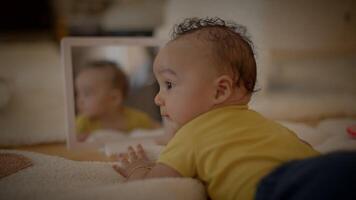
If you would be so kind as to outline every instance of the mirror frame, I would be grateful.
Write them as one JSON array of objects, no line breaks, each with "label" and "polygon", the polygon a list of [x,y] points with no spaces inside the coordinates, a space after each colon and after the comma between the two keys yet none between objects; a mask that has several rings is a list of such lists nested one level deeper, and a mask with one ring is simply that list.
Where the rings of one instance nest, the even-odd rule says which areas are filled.
[{"label": "mirror frame", "polygon": [[65,103],[66,129],[67,149],[89,149],[98,148],[98,145],[81,142],[76,141],[75,119],[75,100],[73,84],[74,84],[74,76],[72,53],[72,47],[85,47],[108,46],[112,46],[133,45],[153,47],[162,47],[165,42],[152,37],[66,37],[61,40],[61,64],[64,69],[65,95]]}]

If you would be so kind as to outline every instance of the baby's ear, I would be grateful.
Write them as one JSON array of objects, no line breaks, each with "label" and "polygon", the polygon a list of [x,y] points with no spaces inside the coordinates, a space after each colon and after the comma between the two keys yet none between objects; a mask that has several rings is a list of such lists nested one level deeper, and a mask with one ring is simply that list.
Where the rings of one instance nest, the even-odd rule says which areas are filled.
[{"label": "baby's ear", "polygon": [[221,75],[223,76],[219,76],[215,81],[215,85],[216,87],[215,94],[214,103],[217,104],[223,103],[225,101],[231,96],[233,88],[233,82],[231,77],[227,75]]}]

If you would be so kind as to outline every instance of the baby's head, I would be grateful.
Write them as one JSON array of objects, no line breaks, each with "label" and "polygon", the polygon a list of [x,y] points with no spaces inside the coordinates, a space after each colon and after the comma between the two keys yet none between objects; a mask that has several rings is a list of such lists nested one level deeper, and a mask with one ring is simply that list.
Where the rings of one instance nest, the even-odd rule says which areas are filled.
[{"label": "baby's head", "polygon": [[119,66],[114,62],[102,60],[94,61],[85,64],[84,66],[79,72],[75,80],[76,96],[76,101],[78,110],[80,114],[90,118],[98,118],[109,115],[112,112],[116,112],[121,109],[122,103],[128,92],[128,82],[124,72],[120,70]]},{"label": "baby's head", "polygon": [[218,18],[206,18],[204,19],[192,18],[183,21],[183,23],[176,25],[173,31],[172,40],[165,45],[160,51],[156,58],[154,65],[154,72],[160,86],[160,90],[155,99],[156,104],[160,106],[162,115],[166,121],[174,124],[179,127],[197,116],[214,108],[227,105],[242,104],[247,104],[254,90],[256,79],[256,63],[251,41],[246,36],[246,29],[242,26],[225,22]]}]

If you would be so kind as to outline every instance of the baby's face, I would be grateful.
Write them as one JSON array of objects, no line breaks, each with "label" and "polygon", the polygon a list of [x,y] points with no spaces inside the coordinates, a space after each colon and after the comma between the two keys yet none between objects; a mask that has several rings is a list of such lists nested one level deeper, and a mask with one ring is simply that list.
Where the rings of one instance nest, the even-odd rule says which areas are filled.
[{"label": "baby's face", "polygon": [[178,128],[199,115],[210,110],[214,105],[213,100],[216,93],[214,81],[217,77],[216,71],[213,65],[211,48],[202,42],[192,38],[181,38],[167,44],[164,48],[161,49],[154,62],[154,73],[158,81],[160,87],[160,91],[155,98],[155,102],[160,108],[163,119],[166,127],[167,126]]},{"label": "baby's face", "polygon": [[110,77],[106,73],[106,72],[99,69],[85,69],[79,74],[75,81],[76,92],[77,96],[76,97],[76,101],[78,108],[80,114],[90,118],[95,118],[100,117],[106,114],[116,103],[117,99],[113,98],[112,93],[113,89],[110,81]]}]

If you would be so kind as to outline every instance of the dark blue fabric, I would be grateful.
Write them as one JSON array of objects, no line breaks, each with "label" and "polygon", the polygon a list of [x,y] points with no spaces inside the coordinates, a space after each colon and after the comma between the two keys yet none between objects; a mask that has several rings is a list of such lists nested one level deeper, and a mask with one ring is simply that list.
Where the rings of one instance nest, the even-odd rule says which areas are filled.
[{"label": "dark blue fabric", "polygon": [[255,200],[336,200],[356,200],[356,152],[336,152],[334,153],[328,154],[302,160],[288,162],[282,165],[273,171],[261,180],[256,191]]}]

